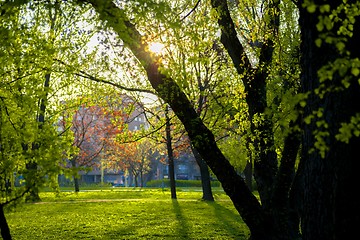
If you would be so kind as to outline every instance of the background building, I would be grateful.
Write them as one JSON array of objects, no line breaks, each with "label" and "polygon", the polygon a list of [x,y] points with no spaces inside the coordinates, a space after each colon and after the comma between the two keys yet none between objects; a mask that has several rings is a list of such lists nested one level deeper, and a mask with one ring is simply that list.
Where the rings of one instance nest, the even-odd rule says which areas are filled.
[{"label": "background building", "polygon": [[[125,170],[117,170],[106,168],[103,163],[106,161],[106,156],[105,152],[100,152],[97,156],[92,159],[90,164],[86,167],[86,170],[79,171],[79,184],[87,184],[110,183],[119,186],[135,186],[135,180],[133,175],[129,172]],[[129,131],[137,131],[141,129],[149,129],[149,124],[146,117],[143,105],[133,100],[130,96],[122,95],[122,100],[120,108],[123,108],[129,113],[125,116],[124,121]],[[200,170],[192,154],[184,152],[178,155],[174,162],[175,166],[175,179],[182,180],[200,180]],[[160,156],[157,152],[150,160],[150,169],[143,177],[145,187],[147,182],[151,180],[166,179],[168,178],[168,165],[159,159],[167,158],[164,156]],[[59,177],[59,184],[71,184],[71,180],[63,176]],[[99,149],[99,146],[87,146],[88,148]],[[94,116],[85,116],[84,118],[94,119]],[[89,141],[87,145],[92,144],[94,145],[98,143]],[[106,118],[105,123],[111,122]],[[79,111],[84,109],[80,107]],[[104,124],[104,122],[98,124]]]}]

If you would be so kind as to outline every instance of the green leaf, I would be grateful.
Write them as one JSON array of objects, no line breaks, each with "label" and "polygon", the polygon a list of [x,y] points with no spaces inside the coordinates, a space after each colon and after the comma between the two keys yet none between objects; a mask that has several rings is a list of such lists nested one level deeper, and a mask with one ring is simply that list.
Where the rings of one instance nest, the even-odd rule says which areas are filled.
[{"label": "green leaf", "polygon": [[322,41],[323,40],[319,38],[315,40],[315,44],[317,47],[321,47]]},{"label": "green leaf", "polygon": [[320,11],[321,13],[330,12],[330,5],[329,4],[325,4],[321,6],[320,7]]},{"label": "green leaf", "polygon": [[357,77],[360,73],[360,72],[359,68],[352,68],[351,71],[352,74]]},{"label": "green leaf", "polygon": [[311,3],[311,4],[307,6],[307,11],[310,13],[314,13],[316,10],[317,6],[313,3]]}]

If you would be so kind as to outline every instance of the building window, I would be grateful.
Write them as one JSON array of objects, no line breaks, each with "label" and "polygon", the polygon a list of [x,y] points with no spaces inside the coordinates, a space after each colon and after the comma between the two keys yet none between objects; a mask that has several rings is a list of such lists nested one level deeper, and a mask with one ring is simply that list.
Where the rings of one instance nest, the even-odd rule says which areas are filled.
[{"label": "building window", "polygon": [[179,173],[187,173],[188,167],[185,165],[179,165],[178,167]]}]

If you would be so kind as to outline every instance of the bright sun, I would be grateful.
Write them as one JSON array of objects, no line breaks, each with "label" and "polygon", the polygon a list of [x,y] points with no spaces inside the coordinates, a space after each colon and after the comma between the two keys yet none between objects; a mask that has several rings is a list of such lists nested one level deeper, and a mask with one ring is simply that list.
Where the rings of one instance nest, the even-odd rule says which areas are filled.
[{"label": "bright sun", "polygon": [[149,44],[149,50],[154,53],[157,54],[162,54],[164,51],[164,44],[156,42],[153,42]]}]

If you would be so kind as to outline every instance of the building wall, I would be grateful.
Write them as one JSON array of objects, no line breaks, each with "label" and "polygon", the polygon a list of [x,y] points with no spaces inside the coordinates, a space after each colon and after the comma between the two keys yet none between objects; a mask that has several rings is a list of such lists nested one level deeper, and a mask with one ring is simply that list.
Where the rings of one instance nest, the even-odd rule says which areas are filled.
[{"label": "building wall", "polygon": [[[175,170],[175,180],[200,180],[200,171],[199,167],[196,162],[194,157],[190,154],[184,154],[178,158],[174,160]],[[133,176],[125,176],[125,172],[121,171],[116,172],[104,170],[103,179],[104,183],[108,183],[122,185],[134,186],[134,181]],[[168,165],[161,162],[157,160],[153,160],[152,169],[148,173],[144,175],[145,187],[147,182],[151,180],[168,179]],[[92,170],[94,171],[86,172],[80,172],[80,183],[91,184],[100,183],[102,180],[101,170],[97,169]]]},{"label": "building wall", "polygon": [[[187,154],[183,154],[178,158],[174,160],[175,179],[178,180],[199,180],[200,178],[200,170],[198,165],[193,155],[191,154],[185,153]],[[163,163],[159,162],[156,169],[156,174],[154,174],[153,179],[167,179],[169,174],[168,165]]]}]

